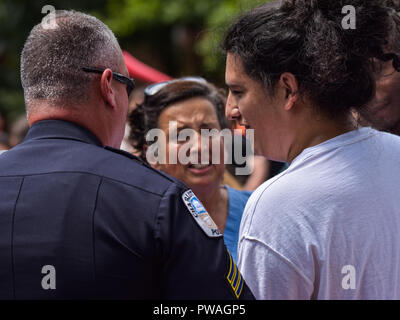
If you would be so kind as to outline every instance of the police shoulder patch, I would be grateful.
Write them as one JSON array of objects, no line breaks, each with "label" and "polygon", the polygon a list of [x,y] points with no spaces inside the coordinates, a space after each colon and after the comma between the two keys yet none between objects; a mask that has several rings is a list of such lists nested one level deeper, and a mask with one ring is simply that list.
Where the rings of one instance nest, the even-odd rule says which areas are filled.
[{"label": "police shoulder patch", "polygon": [[217,226],[208,213],[205,208],[199,200],[195,195],[190,189],[183,193],[182,198],[184,203],[188,209],[194,219],[201,228],[206,234],[208,236],[214,238],[218,237],[222,237],[223,234],[219,231]]}]

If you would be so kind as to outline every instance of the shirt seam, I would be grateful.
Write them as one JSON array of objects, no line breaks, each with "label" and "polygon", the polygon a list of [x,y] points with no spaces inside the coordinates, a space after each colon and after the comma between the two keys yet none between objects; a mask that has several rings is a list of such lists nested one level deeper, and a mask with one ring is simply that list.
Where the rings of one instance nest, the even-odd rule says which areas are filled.
[{"label": "shirt seam", "polygon": [[[277,177],[274,181],[270,182],[267,186],[265,186],[261,193],[257,196],[257,200],[251,213],[250,221],[248,227],[246,228],[246,232],[249,232],[249,228],[251,227],[255,212],[262,197],[266,190],[269,188],[278,181],[284,176],[288,174],[290,171],[290,167],[287,169],[278,176]],[[248,200],[249,201],[250,197]]]},{"label": "shirt seam", "polygon": [[245,237],[244,235],[240,241],[241,244],[244,240],[247,240],[251,242],[255,242],[260,244],[264,246],[268,250],[278,257],[279,259],[283,261],[287,264],[297,273],[311,286],[314,287],[314,283],[305,275],[303,273],[299,267],[298,267],[291,261],[285,256],[281,253],[274,249],[270,246],[261,240],[257,238],[247,235]]},{"label": "shirt seam", "polygon": [[[155,248],[155,252],[157,255],[157,260],[159,264],[160,269],[160,273],[159,274],[161,275],[163,271],[163,256],[160,256],[159,248],[157,248],[157,243],[158,241],[162,242],[162,238],[160,234],[161,224],[159,220],[161,210],[160,209],[161,206],[164,199],[168,193],[170,189],[171,189],[175,186],[179,189],[180,189],[178,185],[175,183],[171,183],[171,184],[165,191],[161,197],[157,208],[157,213],[155,214],[154,229],[153,227],[154,232]],[[165,283],[161,282],[160,287],[160,293],[163,297],[164,293],[164,284]],[[162,254],[165,254],[164,250]]]},{"label": "shirt seam", "polygon": [[160,226],[159,219],[160,209],[162,202],[164,199],[169,190],[174,186],[176,186],[179,190],[179,186],[177,184],[173,183],[171,183],[171,184],[165,191],[161,196],[159,202],[157,209],[157,214],[155,215],[154,228],[154,237],[157,241],[157,239],[161,239],[160,235],[158,234],[160,229],[159,226]]},{"label": "shirt seam", "polygon": [[21,192],[24,181],[24,177],[22,177],[22,181],[21,181],[17,197],[14,206],[12,219],[11,246],[11,253],[12,273],[13,293],[13,297],[15,301],[16,295],[15,284],[16,280],[15,279],[15,266],[14,247],[14,235],[15,221],[16,209],[17,205]]},{"label": "shirt seam", "polygon": [[95,215],[97,208],[99,194],[100,190],[103,180],[103,178],[101,178],[98,185],[96,195],[94,206],[94,209],[92,215],[92,232],[93,260],[93,273],[94,283],[96,287],[97,274],[96,261],[96,246],[95,227]]},{"label": "shirt seam", "polygon": [[[376,135],[376,133],[372,131],[370,131],[364,136],[358,137],[357,139],[353,138],[351,141],[343,142],[342,144],[338,144],[330,148],[322,149],[324,150],[319,150],[317,154],[321,154],[322,152],[326,152],[330,151],[347,146],[369,139]],[[309,150],[309,152],[304,153],[302,157],[299,157],[303,154],[301,154],[293,160],[291,164],[295,164],[303,162],[316,155],[313,151],[315,150]],[[314,146],[309,149],[318,147],[318,145]]]},{"label": "shirt seam", "polygon": [[[156,193],[139,187],[113,178],[96,174],[90,172],[82,171],[56,171],[52,172],[40,173],[35,174],[17,175],[0,175],[0,178],[6,178],[17,177],[21,178],[21,177],[25,178],[26,177],[37,176],[54,174],[65,173],[66,173],[87,174],[93,176],[98,177],[102,179],[105,179],[119,183],[145,192],[162,197],[164,193]],[[167,189],[168,190],[169,186]]]}]

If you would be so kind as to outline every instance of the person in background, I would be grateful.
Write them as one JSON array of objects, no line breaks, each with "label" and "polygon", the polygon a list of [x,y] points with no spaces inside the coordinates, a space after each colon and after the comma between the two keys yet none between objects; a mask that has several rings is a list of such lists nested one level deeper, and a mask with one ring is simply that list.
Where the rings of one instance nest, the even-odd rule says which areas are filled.
[{"label": "person in background", "polygon": [[[226,110],[227,116],[254,130],[261,153],[269,159],[288,162],[290,166],[283,173],[267,181],[253,193],[247,204],[240,228],[238,266],[257,299],[400,299],[400,198],[398,194],[400,171],[400,137],[367,127],[359,129],[352,116],[352,107],[359,111],[372,100],[375,93],[374,60],[390,61],[396,71],[400,72],[399,56],[386,47],[392,28],[391,10],[378,0],[283,0],[277,6],[263,5],[245,14],[230,27],[223,44],[226,54],[226,82],[230,90]],[[343,28],[342,9],[346,4],[356,8],[356,29]]]},{"label": "person in background", "polygon": [[[30,128],[23,142],[0,156],[0,299],[36,300],[41,299],[154,299],[252,299],[253,297],[225,246],[222,236],[193,193],[179,181],[153,169],[138,158],[119,149],[124,133],[128,110],[129,97],[135,85],[134,79],[130,79],[121,49],[112,31],[97,18],[75,11],[56,11],[54,28],[46,28],[40,23],[33,28],[26,41],[21,56],[21,79]],[[229,277],[230,270],[234,270],[235,277]]]},{"label": "person in background", "polygon": [[[236,261],[236,257],[239,228],[242,214],[247,201],[251,193],[247,191],[240,191],[222,184],[225,170],[223,143],[221,137],[219,142],[221,146],[219,163],[213,163],[212,148],[209,148],[208,141],[200,139],[201,129],[215,129],[219,131],[227,127],[224,114],[225,96],[214,86],[201,78],[182,78],[149,86],[145,91],[145,100],[135,108],[129,116],[131,129],[131,139],[134,149],[138,150],[142,158],[146,160],[146,151],[149,147],[150,143],[146,141],[146,135],[151,129],[159,128],[166,134],[167,140],[166,151],[166,163],[153,163],[152,166],[184,182],[197,195],[224,236],[225,244]],[[168,162],[171,149],[178,153],[184,142],[169,143],[170,122],[177,122],[177,133],[184,129],[193,129],[197,134],[198,143],[192,145],[191,151],[196,151],[200,155],[205,149],[209,154],[210,163],[202,164],[183,164],[178,160],[176,164]]]},{"label": "person in background", "polygon": [[14,147],[23,141],[29,129],[29,124],[27,119],[26,114],[19,116],[12,124],[10,130],[10,134],[9,139],[11,148]]},{"label": "person in background", "polygon": [[[374,98],[363,108],[356,114],[356,118],[360,123],[362,125],[369,125],[378,130],[400,135],[400,73],[396,71],[391,60],[387,61],[381,61],[377,59],[375,61],[375,69],[376,93]],[[397,12],[391,11],[390,13],[393,20],[391,36],[388,39],[388,43],[386,49],[389,52],[400,53],[400,18]]]},{"label": "person in background", "polygon": [[[144,89],[148,86],[141,85],[137,85],[139,86],[135,86],[135,88],[132,93],[130,99],[129,98],[128,113],[129,113],[139,104],[143,101],[144,97],[144,92],[143,94]],[[130,128],[129,124],[128,119],[127,119],[123,141],[122,141],[120,149],[130,153],[136,156],[140,156],[133,147],[129,140],[130,134]],[[125,62],[127,63],[126,59]]]}]

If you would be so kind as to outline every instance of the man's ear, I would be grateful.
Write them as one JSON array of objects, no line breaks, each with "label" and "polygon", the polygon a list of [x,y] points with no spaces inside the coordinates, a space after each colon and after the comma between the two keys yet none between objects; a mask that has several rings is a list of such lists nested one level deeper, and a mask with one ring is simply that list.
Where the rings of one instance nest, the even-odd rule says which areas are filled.
[{"label": "man's ear", "polygon": [[286,111],[290,110],[292,108],[299,97],[298,89],[298,82],[296,78],[292,73],[286,72],[280,76],[280,78],[279,83],[282,89],[283,88],[285,92],[285,105],[284,107]]},{"label": "man's ear", "polygon": [[108,105],[115,109],[117,105],[115,97],[116,97],[116,93],[112,86],[113,76],[111,69],[106,69],[103,73],[101,77],[101,86],[100,84],[101,89],[101,93],[104,101],[105,101],[106,105]]}]

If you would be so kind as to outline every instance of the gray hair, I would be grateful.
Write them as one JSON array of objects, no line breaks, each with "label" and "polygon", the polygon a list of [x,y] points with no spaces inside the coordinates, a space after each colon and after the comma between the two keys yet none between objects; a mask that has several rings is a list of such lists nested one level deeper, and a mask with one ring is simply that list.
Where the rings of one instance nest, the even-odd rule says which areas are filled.
[{"label": "gray hair", "polygon": [[58,103],[67,104],[71,102],[78,102],[87,101],[92,83],[94,74],[82,72],[82,67],[93,67],[110,68],[114,71],[120,67],[122,54],[119,44],[112,31],[103,23],[95,17],[77,11],[56,11],[56,25],[54,29],[43,28],[42,24],[36,25],[30,33],[25,43],[21,56],[21,80],[27,108],[32,101],[40,99]]}]

